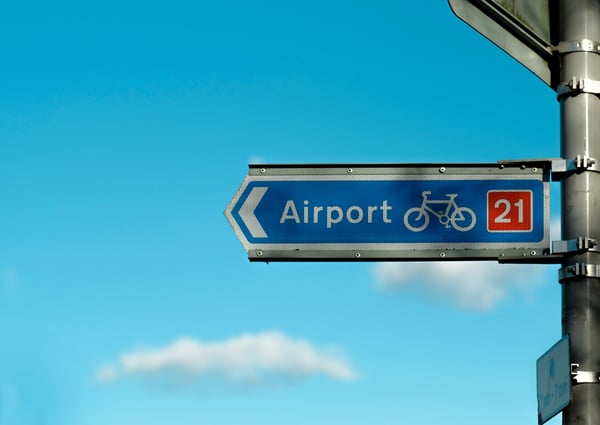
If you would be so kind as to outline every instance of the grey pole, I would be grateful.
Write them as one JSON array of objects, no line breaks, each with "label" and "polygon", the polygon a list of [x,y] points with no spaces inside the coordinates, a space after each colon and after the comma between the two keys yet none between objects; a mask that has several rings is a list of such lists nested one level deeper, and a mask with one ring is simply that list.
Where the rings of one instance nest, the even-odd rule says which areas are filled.
[{"label": "grey pole", "polygon": [[[587,167],[595,159],[600,160],[600,52],[597,48],[600,37],[600,0],[558,0],[560,75],[559,95],[561,131],[561,156],[568,160],[581,156],[582,162],[579,169],[566,175],[562,181],[562,231],[563,241],[584,237],[600,240],[600,163]],[[564,258],[561,270],[562,292],[562,333],[570,335],[571,347],[571,363],[579,364],[577,371],[581,373],[581,383],[576,383],[573,387],[571,404],[563,412],[563,425],[600,425],[600,328],[600,265],[600,252],[589,250]]]}]

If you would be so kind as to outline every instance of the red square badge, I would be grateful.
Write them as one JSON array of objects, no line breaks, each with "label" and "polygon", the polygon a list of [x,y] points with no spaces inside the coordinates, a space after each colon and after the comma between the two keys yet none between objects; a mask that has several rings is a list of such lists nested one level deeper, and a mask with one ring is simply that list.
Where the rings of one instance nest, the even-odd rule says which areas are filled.
[{"label": "red square badge", "polygon": [[533,208],[532,201],[533,195],[531,190],[491,190],[487,192],[487,228],[489,232],[531,232],[533,229]]}]

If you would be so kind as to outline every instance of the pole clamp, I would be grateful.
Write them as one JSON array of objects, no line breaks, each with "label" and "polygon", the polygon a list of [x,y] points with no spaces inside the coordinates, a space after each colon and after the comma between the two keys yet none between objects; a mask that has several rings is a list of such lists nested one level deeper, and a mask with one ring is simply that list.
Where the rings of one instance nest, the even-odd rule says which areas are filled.
[{"label": "pole clamp", "polygon": [[581,262],[559,268],[559,282],[562,283],[566,281],[571,280],[587,278],[600,278],[600,264],[589,264]]},{"label": "pole clamp", "polygon": [[553,181],[560,180],[566,173],[573,173],[585,171],[589,171],[600,172],[600,165],[597,159],[583,155],[578,155],[574,158],[568,159],[553,159],[551,164],[552,178]]},{"label": "pole clamp", "polygon": [[553,50],[560,54],[565,54],[577,52],[585,52],[600,53],[600,42],[595,41],[587,39],[582,40],[564,41],[559,43]]},{"label": "pole clamp", "polygon": [[600,248],[597,240],[587,237],[581,236],[577,238],[569,240],[553,241],[552,244],[552,254],[573,254],[587,252],[600,252]]},{"label": "pole clamp", "polygon": [[573,384],[581,384],[585,383],[596,384],[600,384],[600,372],[594,371],[582,371],[578,370],[580,365],[576,363],[571,363],[570,365],[571,373],[571,377]]},{"label": "pole clamp", "polygon": [[559,83],[556,90],[557,95],[557,99],[561,100],[561,97],[568,95],[577,95],[583,93],[588,93],[598,95],[600,95],[600,81],[584,78],[573,77],[572,79],[564,82]]}]

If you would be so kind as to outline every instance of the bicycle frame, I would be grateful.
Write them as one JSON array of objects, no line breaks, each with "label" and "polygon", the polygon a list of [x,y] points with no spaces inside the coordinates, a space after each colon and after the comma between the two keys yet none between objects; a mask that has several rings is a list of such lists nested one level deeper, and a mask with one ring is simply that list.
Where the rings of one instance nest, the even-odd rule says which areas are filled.
[{"label": "bicycle frame", "polygon": [[[447,228],[453,227],[456,231],[465,232],[470,230],[476,225],[476,216],[473,210],[467,207],[459,207],[455,200],[458,194],[445,194],[449,199],[437,200],[427,199],[432,191],[422,191],[422,202],[420,206],[408,209],[404,215],[404,223],[409,230],[413,232],[419,232],[424,230],[429,225],[430,215],[437,217],[440,223]],[[435,206],[442,206],[441,210]]]},{"label": "bicycle frame", "polygon": [[[431,194],[431,191],[423,191],[422,194],[423,200],[421,206],[422,215],[426,211],[432,214],[437,217],[441,222],[443,218],[449,218],[449,214],[452,208],[458,209],[455,199],[457,196],[457,194],[445,194],[450,198],[446,200],[431,200],[426,197]],[[441,211],[433,209],[430,205],[446,205],[445,211]]]}]

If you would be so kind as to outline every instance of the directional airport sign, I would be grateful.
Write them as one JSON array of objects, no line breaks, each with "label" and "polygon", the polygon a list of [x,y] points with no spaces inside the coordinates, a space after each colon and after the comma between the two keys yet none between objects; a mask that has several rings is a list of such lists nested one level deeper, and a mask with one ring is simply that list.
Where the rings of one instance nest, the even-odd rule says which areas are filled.
[{"label": "directional airport sign", "polygon": [[554,3],[548,0],[448,0],[452,11],[462,20],[506,52],[536,75],[551,87],[555,88],[558,82],[558,65],[552,40],[552,30],[555,17]]},{"label": "directional airport sign", "polygon": [[333,260],[344,261],[379,260],[435,260],[519,258],[541,257],[549,251],[549,178],[547,168],[539,165],[497,164],[413,165],[251,165],[247,176],[225,211],[226,216],[252,261],[285,261]]}]

